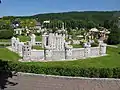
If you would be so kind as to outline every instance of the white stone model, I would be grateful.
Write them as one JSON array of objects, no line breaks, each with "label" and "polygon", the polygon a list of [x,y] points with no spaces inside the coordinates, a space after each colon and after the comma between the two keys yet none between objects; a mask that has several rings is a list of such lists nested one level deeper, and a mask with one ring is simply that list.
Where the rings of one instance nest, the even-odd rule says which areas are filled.
[{"label": "white stone model", "polygon": [[63,60],[73,60],[86,58],[91,57],[101,56],[106,55],[106,44],[105,44],[101,42],[99,46],[97,47],[91,47],[90,43],[86,43],[84,44],[84,48],[74,48],[66,43],[65,39],[65,35],[64,34],[52,33],[48,33],[50,34],[46,34],[42,36],[42,48],[43,46],[44,50],[34,50],[33,51],[32,46],[37,45],[35,39],[36,37],[33,33],[31,36],[31,41],[29,41],[26,43],[20,42],[18,38],[13,37],[11,40],[12,44],[12,51],[16,52],[17,53],[23,57],[23,60],[21,61],[43,61],[43,60],[47,61],[52,60],[52,61]]},{"label": "white stone model", "polygon": [[31,44],[32,46],[35,45],[36,41],[36,37],[33,33],[30,37],[31,39]]}]

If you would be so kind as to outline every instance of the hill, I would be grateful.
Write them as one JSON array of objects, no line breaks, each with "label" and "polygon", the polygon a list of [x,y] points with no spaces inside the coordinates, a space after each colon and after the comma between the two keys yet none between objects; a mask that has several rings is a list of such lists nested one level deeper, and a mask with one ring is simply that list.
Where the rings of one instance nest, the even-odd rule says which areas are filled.
[{"label": "hill", "polygon": [[79,20],[88,21],[92,21],[96,23],[101,25],[102,23],[102,26],[105,20],[109,20],[115,17],[119,17],[120,15],[120,11],[84,11],[82,12],[74,11],[72,12],[67,12],[55,13],[51,13],[39,14],[31,16],[21,16],[16,18],[24,18],[22,19],[28,18],[32,18],[36,19],[41,22],[45,20],[60,20],[64,21],[71,20]]}]

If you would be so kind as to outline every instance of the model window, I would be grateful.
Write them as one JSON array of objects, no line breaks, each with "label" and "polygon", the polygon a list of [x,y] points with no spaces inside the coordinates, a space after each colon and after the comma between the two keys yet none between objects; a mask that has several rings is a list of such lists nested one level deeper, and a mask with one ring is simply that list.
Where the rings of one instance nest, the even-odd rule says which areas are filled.
[{"label": "model window", "polygon": [[48,46],[48,36],[46,39],[46,46]]}]

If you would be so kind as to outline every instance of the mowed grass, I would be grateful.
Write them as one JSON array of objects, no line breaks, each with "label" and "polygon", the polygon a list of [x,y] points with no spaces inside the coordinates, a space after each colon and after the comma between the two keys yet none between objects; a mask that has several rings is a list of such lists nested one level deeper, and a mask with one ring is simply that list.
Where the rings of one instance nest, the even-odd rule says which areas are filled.
[{"label": "mowed grass", "polygon": [[0,42],[11,42],[11,40],[9,39],[0,39]]},{"label": "mowed grass", "polygon": [[[83,60],[68,61],[64,61],[48,62],[24,62],[24,64],[35,65],[45,66],[50,67],[48,66],[55,67],[57,66],[58,67],[78,67],[78,66],[83,68],[88,67],[88,68],[91,67],[96,67],[98,68],[103,67],[107,68],[120,67],[120,56],[119,52],[120,54],[120,50],[119,48],[115,48],[109,47],[107,49],[107,53],[108,55],[106,56],[94,58],[82,59]],[[8,60],[12,60],[15,61],[19,59],[20,57],[16,54],[10,51],[5,48],[0,48],[0,59]]]},{"label": "mowed grass", "polygon": [[28,36],[18,36],[18,37],[22,43],[23,42],[30,41],[30,37]]},{"label": "mowed grass", "polygon": [[40,46],[33,46],[32,49],[40,50],[44,50],[45,49]]},{"label": "mowed grass", "polygon": [[14,61],[18,61],[20,58],[21,57],[17,54],[11,51],[10,51],[6,48],[0,48],[0,59],[5,60],[7,60],[11,61],[9,60]]},{"label": "mowed grass", "polygon": [[[31,40],[29,36],[18,36],[18,37],[22,43],[23,42],[30,41]],[[36,41],[40,41],[38,42],[42,41],[42,36],[36,36]]]},{"label": "mowed grass", "polygon": [[36,41],[40,41],[38,42],[42,41],[42,36],[36,36]]},{"label": "mowed grass", "polygon": [[78,44],[73,44],[73,46],[72,44],[73,48],[83,48],[83,46]]},{"label": "mowed grass", "polygon": [[78,67],[78,66],[83,68],[88,67],[88,68],[91,67],[95,67],[100,68],[104,67],[107,68],[120,67],[120,53],[119,55],[120,49],[116,48],[111,48],[110,46],[107,50],[107,54],[109,55],[106,56],[94,58],[82,59],[83,60],[68,61],[63,61],[49,62],[37,62],[39,63],[35,62],[30,62],[25,64],[33,64],[45,66],[51,66],[66,67]]}]

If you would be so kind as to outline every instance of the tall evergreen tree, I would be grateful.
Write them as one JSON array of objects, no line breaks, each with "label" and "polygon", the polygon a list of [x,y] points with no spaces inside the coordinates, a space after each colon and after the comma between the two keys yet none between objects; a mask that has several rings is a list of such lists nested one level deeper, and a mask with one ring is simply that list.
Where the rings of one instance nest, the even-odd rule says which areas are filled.
[{"label": "tall evergreen tree", "polygon": [[108,39],[108,44],[120,44],[120,29],[117,24],[118,23],[114,22],[112,27],[111,28],[111,32]]}]

